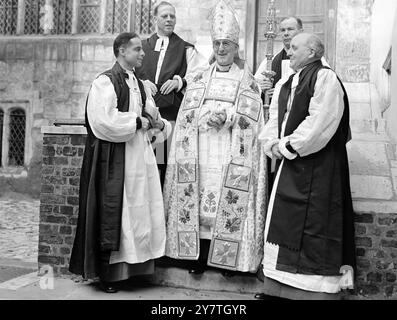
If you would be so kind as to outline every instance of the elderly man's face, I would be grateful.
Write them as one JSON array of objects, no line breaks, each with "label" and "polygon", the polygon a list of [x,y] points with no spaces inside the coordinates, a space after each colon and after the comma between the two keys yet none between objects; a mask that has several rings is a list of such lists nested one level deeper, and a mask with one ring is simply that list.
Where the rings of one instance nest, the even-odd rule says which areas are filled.
[{"label": "elderly man's face", "polygon": [[159,35],[165,36],[169,36],[173,33],[176,23],[176,13],[174,8],[168,5],[164,5],[166,6],[161,6],[159,7],[157,16],[155,16],[155,22],[157,25]]},{"label": "elderly man's face", "polygon": [[213,48],[215,56],[215,58],[217,62],[220,66],[225,66],[230,65],[233,63],[235,55],[236,55],[238,50],[238,46],[233,42],[229,40],[215,40],[213,43]]},{"label": "elderly man's face", "polygon": [[280,34],[282,38],[284,45],[287,50],[290,48],[291,41],[294,36],[303,31],[301,30],[303,29],[299,29],[298,22],[293,18],[283,20],[280,24]]},{"label": "elderly man's face", "polygon": [[298,70],[303,67],[311,61],[315,57],[315,53],[313,49],[309,48],[307,44],[308,38],[302,35],[297,35],[292,39],[290,48],[288,51],[288,55],[290,58],[290,67],[295,70]]}]

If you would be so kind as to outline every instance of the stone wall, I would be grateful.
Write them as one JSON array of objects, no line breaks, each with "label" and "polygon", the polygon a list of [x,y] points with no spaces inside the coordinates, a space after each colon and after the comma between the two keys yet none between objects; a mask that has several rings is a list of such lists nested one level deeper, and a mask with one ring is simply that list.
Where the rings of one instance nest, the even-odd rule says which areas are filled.
[{"label": "stone wall", "polygon": [[0,194],[5,191],[10,191],[30,193],[38,197],[40,191],[34,187],[38,184],[41,153],[42,137],[40,128],[49,124],[56,119],[80,119],[84,117],[85,100],[91,83],[99,73],[111,67],[113,63],[113,52],[112,47],[114,36],[92,36],[88,37],[58,36],[29,36],[24,37],[0,37],[0,104],[19,104],[22,100],[27,106],[27,118],[31,120],[31,129],[25,134],[29,148],[26,164],[27,173],[17,179],[9,171],[0,168]]},{"label": "stone wall", "polygon": [[388,132],[391,138],[397,143],[397,129],[396,131],[397,125],[397,91],[394,89],[397,88],[397,28],[397,11],[396,9],[393,29],[392,27],[393,32],[392,36],[391,45],[393,47],[392,54],[392,69],[390,87],[391,88],[390,93],[391,95],[390,106],[387,110],[384,115],[387,120],[388,124]]},{"label": "stone wall", "polygon": [[336,68],[343,82],[368,82],[370,71],[370,54],[371,14],[373,0],[338,0],[336,48]]},{"label": "stone wall", "polygon": [[44,127],[41,186],[40,207],[39,245],[38,256],[39,268],[44,265],[52,265],[56,274],[63,274],[67,273],[70,255],[73,243],[78,214],[79,192],[80,174],[83,156],[86,133],[85,128],[81,126],[79,127],[68,127],[62,128],[52,127],[46,131]]},{"label": "stone wall", "polygon": [[[383,67],[389,52],[392,46],[392,40],[395,29],[392,27],[397,19],[397,1],[389,1],[387,2],[379,0],[374,1],[371,23],[372,24],[371,43],[371,73],[370,80],[375,86],[380,99],[379,103],[380,111],[384,112],[390,106],[391,100],[390,76]],[[390,28],[385,28],[385,26],[390,26]]]}]

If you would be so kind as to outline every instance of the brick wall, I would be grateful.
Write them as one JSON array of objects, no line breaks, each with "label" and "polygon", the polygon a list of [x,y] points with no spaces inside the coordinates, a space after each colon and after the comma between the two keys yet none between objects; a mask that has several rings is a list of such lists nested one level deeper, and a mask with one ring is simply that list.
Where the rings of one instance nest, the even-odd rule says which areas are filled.
[{"label": "brick wall", "polygon": [[[39,267],[46,265],[52,265],[56,274],[66,274],[69,263],[69,259],[74,239],[75,230],[77,222],[78,210],[80,173],[84,150],[85,136],[83,127],[71,128],[57,128],[53,127],[52,132],[58,130],[61,134],[48,133],[44,133],[43,141],[42,178],[40,202],[39,252],[38,256]],[[78,134],[69,134],[73,131]]]},{"label": "brick wall", "polygon": [[397,213],[370,213],[361,213],[356,215],[356,248],[358,271],[357,278],[358,282],[357,293],[362,295],[369,296],[374,295],[387,298],[397,296]]}]

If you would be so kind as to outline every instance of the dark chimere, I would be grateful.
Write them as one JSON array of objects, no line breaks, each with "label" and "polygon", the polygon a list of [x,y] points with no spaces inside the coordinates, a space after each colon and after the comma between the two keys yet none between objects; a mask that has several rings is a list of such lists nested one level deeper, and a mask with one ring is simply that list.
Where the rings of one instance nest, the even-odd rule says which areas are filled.
[{"label": "dark chimere", "polygon": [[13,109],[10,114],[10,124],[9,147],[9,166],[23,166],[24,164],[25,138],[26,128],[26,118],[25,111],[21,109]]}]

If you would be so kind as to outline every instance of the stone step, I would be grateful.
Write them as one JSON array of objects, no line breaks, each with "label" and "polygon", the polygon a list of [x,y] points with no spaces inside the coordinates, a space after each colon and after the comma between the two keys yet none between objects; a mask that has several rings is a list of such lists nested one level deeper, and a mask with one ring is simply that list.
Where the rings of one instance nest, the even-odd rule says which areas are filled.
[{"label": "stone step", "polygon": [[221,274],[222,270],[208,270],[200,275],[195,275],[189,274],[187,269],[172,267],[157,266],[153,281],[157,284],[163,286],[200,290],[225,292],[244,293],[250,293],[254,294],[259,292],[263,292],[263,282],[261,282],[255,274],[239,274],[232,277],[226,277]]},{"label": "stone step", "polygon": [[355,212],[358,213],[367,213],[384,214],[397,213],[397,201],[384,201],[380,200],[360,199],[354,199],[353,197],[353,207]]}]

